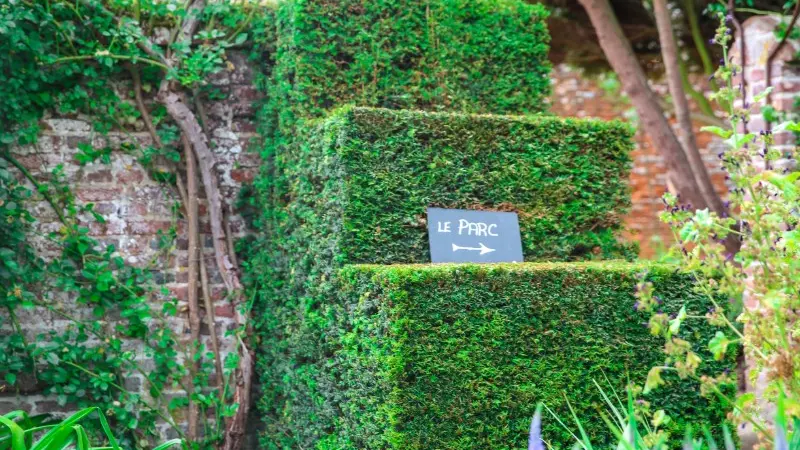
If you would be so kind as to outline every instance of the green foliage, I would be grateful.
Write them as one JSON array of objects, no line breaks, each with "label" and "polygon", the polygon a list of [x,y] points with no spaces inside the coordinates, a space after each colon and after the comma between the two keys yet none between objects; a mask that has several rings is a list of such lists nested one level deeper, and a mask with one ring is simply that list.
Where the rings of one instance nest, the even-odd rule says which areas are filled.
[{"label": "green foliage", "polygon": [[319,356],[319,340],[327,321],[325,306],[331,297],[336,268],[348,263],[428,262],[429,258],[425,217],[426,205],[518,210],[526,259],[607,257],[632,254],[631,249],[618,243],[615,236],[628,202],[625,178],[629,166],[630,130],[619,124],[544,118],[522,118],[395,111],[381,109],[351,108],[342,110],[304,133],[307,138],[286,168],[284,198],[291,200],[268,221],[269,247],[250,257],[247,268],[252,281],[260,286],[261,368],[268,446],[279,448],[314,446],[323,423],[332,424],[332,407],[319,392],[325,368]]},{"label": "green foliage", "polygon": [[314,0],[280,2],[275,15],[278,34],[273,83],[270,95],[274,111],[280,116],[282,129],[299,119],[322,116],[324,112],[347,103],[401,109],[443,109],[487,113],[530,113],[544,110],[549,92],[548,35],[544,19],[548,15],[543,7],[512,0],[491,1],[437,0],[432,2],[417,0],[382,0],[365,3],[357,0],[338,2]]},{"label": "green foliage", "polygon": [[[574,450],[592,450],[604,448],[622,450],[667,450],[675,448],[686,450],[716,450],[720,448],[716,441],[721,436],[724,450],[737,450],[736,440],[727,425],[723,425],[718,436],[714,436],[711,429],[705,424],[701,424],[702,434],[695,434],[689,421],[684,436],[669,436],[663,428],[672,421],[662,409],[651,413],[646,403],[640,399],[635,400],[635,388],[628,388],[625,404],[615,389],[604,389],[599,383],[594,382],[605,403],[605,408],[599,409],[599,418],[593,417],[596,422],[605,422],[617,441],[616,445],[597,445],[585,431],[583,418],[579,417],[571,410],[574,427],[570,427],[556,414],[544,405],[538,407],[532,420],[529,437],[529,450],[545,450],[545,441],[541,431],[542,415],[542,406],[547,409],[553,419],[572,435],[575,441]],[[784,438],[784,446],[775,449],[787,449],[788,444]]]},{"label": "green foliage", "polygon": [[[158,287],[153,275],[173,248],[177,226],[158,236],[158,255],[138,268],[125,263],[115,247],[94,237],[88,228],[104,222],[103,216],[76,200],[59,165],[38,179],[14,158],[14,145],[36,147],[42,116],[83,114],[92,118],[93,130],[101,136],[111,131],[124,135],[129,131],[147,128],[147,116],[155,129],[152,145],[141,147],[136,136],[123,137],[119,148],[78,144],[77,164],[110,163],[112,151],[132,152],[167,190],[176,178],[174,171],[181,158],[180,132],[161,105],[136,105],[136,95],[155,94],[161,86],[187,90],[185,99],[197,103],[213,94],[204,89],[207,77],[226,68],[225,51],[254,37],[263,41],[265,25],[249,34],[248,25],[262,8],[251,2],[211,3],[196,11],[192,2],[89,0],[72,1],[0,0],[0,160],[0,328],[0,376],[5,390],[16,390],[24,376],[33,376],[61,406],[97,406],[110,415],[110,423],[125,447],[145,449],[164,423],[183,435],[174,419],[191,399],[199,405],[201,417],[211,417],[201,438],[188,444],[193,448],[212,448],[221,438],[225,418],[235,411],[227,381],[236,366],[225,365],[223,395],[210,386],[214,355],[197,342],[183,343],[170,325],[178,311],[177,302],[166,288]],[[45,311],[70,325],[32,337],[20,318]],[[34,202],[46,202],[60,221],[53,232],[43,232],[30,211],[42,211]],[[189,20],[198,19],[201,25],[193,36],[177,40],[179,28]],[[126,380],[135,375],[141,378],[148,393],[126,389]],[[34,234],[51,250],[47,258],[41,257],[30,239]],[[199,355],[194,362],[183,363],[193,353]],[[175,395],[173,390],[187,391],[187,396]],[[187,389],[186,381],[191,379],[194,390]],[[173,209],[177,221],[180,204]],[[172,38],[163,40],[165,29]]]},{"label": "green foliage", "polygon": [[[646,328],[647,314],[637,311],[635,293],[641,271],[648,269],[648,280],[661,291],[662,311],[675,314],[684,304],[691,314],[704,314],[711,302],[694,292],[692,278],[670,266],[608,262],[596,263],[543,263],[510,265],[350,266],[341,270],[336,298],[325,307],[324,344],[317,357],[324,359],[326,382],[319,382],[319,395],[326,397],[333,410],[341,411],[329,440],[331,448],[474,449],[523,449],[533,405],[542,402],[563,418],[573,416],[567,402],[579,417],[593,415],[606,401],[590,380],[607,380],[615,391],[622,391],[630,380],[641,380],[651,367],[663,363],[663,355],[653,351],[660,339]],[[674,419],[662,428],[680,438],[686,424],[720,426],[727,411],[716,401],[698,400],[695,391],[698,383],[669,374],[673,387],[643,397],[649,408],[662,410]],[[603,447],[618,442],[602,420],[585,424],[585,431],[594,444]],[[571,435],[555,422],[546,423],[543,434],[556,448],[568,448],[574,443]],[[699,324],[681,329],[681,336],[711,337],[715,329]],[[735,367],[732,357],[714,366],[716,370]],[[727,393],[736,389],[733,383],[725,388]]]},{"label": "green foliage", "polygon": [[[797,148],[777,147],[771,130],[757,132],[749,128],[750,108],[759,105],[770,92],[766,89],[744,102],[742,87],[735,84],[741,69],[728,54],[727,49],[734,38],[722,15],[714,41],[723,47],[725,62],[714,75],[721,87],[711,98],[719,103],[728,120],[728,127],[707,127],[706,130],[719,136],[727,148],[718,155],[730,179],[729,208],[727,214],[719,215],[706,209],[695,211],[680,204],[679,199],[672,195],[665,196],[666,211],[660,216],[672,229],[677,244],[671,251],[685,269],[693,271],[697,277],[697,290],[711,299],[720,297],[726,300],[714,304],[713,310],[699,319],[718,329],[714,335],[684,341],[673,334],[681,325],[681,321],[669,320],[657,312],[655,297],[660,291],[645,285],[640,292],[642,309],[653,312],[651,328],[665,339],[668,365],[665,369],[689,377],[698,377],[696,370],[742,347],[747,360],[747,374],[750,386],[759,386],[759,397],[750,392],[726,400],[733,409],[736,422],[750,425],[768,440],[772,439],[772,412],[778,403],[785,408],[786,422],[800,423],[800,339],[797,330],[800,295],[796,287],[800,281],[800,243],[798,207],[800,200],[800,173],[796,169]],[[703,378],[703,395],[719,395],[719,383],[728,381],[729,375],[722,373]],[[800,123],[787,122],[773,128],[774,132],[800,132]],[[700,358],[686,347],[701,346],[710,349],[713,358]],[[726,244],[732,241],[740,245],[734,256]]]},{"label": "green foliage", "polygon": [[[626,175],[630,167],[631,131],[622,124],[541,117],[524,118],[412,112],[347,107],[303,134],[308,137],[285,174],[285,183],[293,188],[286,193],[294,202],[286,207],[289,217],[313,209],[340,215],[337,232],[339,258],[350,263],[410,263],[430,261],[424,210],[428,206],[519,211],[522,240],[526,260],[631,257],[635,254],[616,238],[629,203]],[[331,233],[334,229],[318,230],[313,217],[304,217],[303,229]],[[285,231],[295,231],[288,216]]]},{"label": "green foliage", "polygon": [[547,14],[543,7],[514,0],[413,0],[347,1],[293,0],[279,3],[274,15],[275,41],[262,46],[266,76],[260,83],[267,100],[260,114],[261,134],[266,137],[262,155],[265,161],[264,170],[255,183],[258,196],[254,201],[267,217],[255,223],[257,230],[267,226],[272,213],[269,204],[282,202],[284,187],[273,185],[285,170],[293,170],[288,159],[297,151],[299,126],[306,120],[321,117],[333,109],[350,103],[360,106],[505,114],[539,113],[545,109],[550,90],[548,52],[549,37],[545,22]]},{"label": "green foliage", "polygon": [[[117,440],[114,436],[108,421],[99,408],[95,407],[89,407],[77,412],[62,421],[55,421],[46,416],[29,417],[24,411],[13,411],[0,417],[0,450],[59,450],[69,447],[78,450],[91,450],[101,448],[111,450],[122,450]],[[92,446],[90,438],[91,430],[99,427],[84,428],[85,423],[95,416],[102,432],[103,440],[108,442],[108,446],[100,447]],[[153,450],[163,450],[180,445],[184,447],[182,439],[175,439],[153,446]]]}]

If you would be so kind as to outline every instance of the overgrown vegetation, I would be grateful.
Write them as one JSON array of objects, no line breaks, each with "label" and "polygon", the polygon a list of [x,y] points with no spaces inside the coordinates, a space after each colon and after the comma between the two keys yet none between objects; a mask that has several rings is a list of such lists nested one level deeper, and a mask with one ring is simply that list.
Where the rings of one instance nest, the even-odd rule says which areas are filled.
[{"label": "overgrown vegetation", "polygon": [[[102,432],[104,439],[109,445],[102,448],[112,450],[122,450],[110,427],[108,420],[96,406],[80,410],[62,421],[55,420],[46,415],[30,417],[23,411],[13,411],[4,415],[0,416],[0,447],[4,450],[61,450],[65,448],[74,448],[78,450],[91,450],[100,448],[92,445],[90,434],[91,429],[99,428]],[[183,443],[182,439],[174,439],[155,446],[152,450],[165,450]],[[88,429],[84,425],[96,417],[99,425]]]},{"label": "overgrown vegetation", "polygon": [[[239,326],[234,341],[243,343],[247,313],[240,295],[223,226],[223,217],[208,143],[203,104],[212,93],[206,79],[226,67],[226,52],[250,39],[249,28],[262,8],[252,3],[159,2],[7,0],[0,5],[0,115],[0,250],[0,323],[3,327],[1,360],[7,389],[16,389],[23,374],[29,374],[63,405],[95,406],[111,415],[111,423],[126,448],[148,448],[150,439],[158,439],[157,425],[168,425],[193,448],[211,448],[224,443],[226,450],[240,444],[249,387],[249,354],[243,346],[225,356],[220,353],[211,308],[205,307],[212,332],[209,349],[199,340],[199,282],[188,299],[191,338],[187,343],[171,329],[170,318],[179,314],[177,300],[154,284],[152,272],[163,267],[162,254],[173,250],[177,227],[159,237],[159,254],[147,265],[135,267],[125,263],[115,247],[89,234],[90,223],[105,221],[89,204],[78,203],[64,178],[62,165],[36,177],[15,159],[15,147],[36,147],[41,118],[46,114],[91,116],[98,137],[110,132],[123,134],[132,129],[147,130],[153,141],[141,146],[135,138],[124,139],[119,148],[82,142],[76,160],[81,164],[110,161],[112,151],[132,152],[166,190],[180,193],[173,213],[187,221],[190,255],[198,250],[197,177],[203,180],[219,271],[228,289],[228,300],[236,303]],[[71,324],[30,339],[19,316],[45,310]],[[31,239],[50,218],[31,215],[33,202],[45,201],[61,228],[41,237],[58,255],[42,258]],[[146,392],[126,390],[124,380],[133,374],[144,378]],[[204,277],[195,257],[190,257],[190,280]],[[185,434],[177,422],[187,407],[189,428]],[[170,394],[175,388],[184,391],[184,396]],[[157,93],[155,103],[146,93]]]},{"label": "overgrown vegetation", "polygon": [[[764,130],[757,133],[748,129],[750,108],[762,102],[769,93],[768,89],[753,96],[753,104],[739,103],[746,92],[734,79],[743,69],[732,62],[727,53],[731,35],[724,17],[714,40],[725,50],[725,63],[714,74],[721,88],[713,97],[726,112],[729,127],[707,129],[723,138],[727,148],[719,156],[733,186],[730,195],[731,215],[721,217],[707,210],[694,211],[682,205],[677,197],[669,195],[664,199],[668,209],[661,216],[673,229],[676,242],[672,255],[680,260],[683,266],[696,274],[698,291],[712,300],[721,297],[725,301],[715,301],[713,309],[699,318],[683,312],[672,320],[655,310],[661,291],[645,282],[640,288],[641,309],[655,312],[649,323],[653,333],[665,337],[667,358],[664,364],[652,369],[647,380],[649,390],[664,384],[662,374],[675,372],[682,377],[700,379],[703,383],[702,394],[719,397],[719,384],[731,380],[727,372],[704,377],[696,372],[711,362],[709,358],[699,356],[700,349],[711,351],[714,360],[719,360],[742,346],[748,362],[746,376],[751,389],[728,402],[734,409],[733,419],[737,424],[750,425],[757,431],[762,446],[772,442],[785,444],[785,434],[800,423],[800,390],[798,380],[800,357],[797,328],[800,299],[796,287],[800,278],[797,204],[800,199],[799,174],[795,169],[796,148],[775,149],[772,132]],[[699,319],[719,328],[711,339],[692,338],[687,340],[675,334],[692,319]],[[741,242],[741,248],[735,255],[728,253],[720,241],[733,237]],[[800,125],[791,122],[775,127],[776,131],[800,131]],[[773,428],[773,414],[776,404],[779,410],[777,427]],[[759,385],[759,395],[751,388]],[[795,440],[800,438],[794,429]]]}]

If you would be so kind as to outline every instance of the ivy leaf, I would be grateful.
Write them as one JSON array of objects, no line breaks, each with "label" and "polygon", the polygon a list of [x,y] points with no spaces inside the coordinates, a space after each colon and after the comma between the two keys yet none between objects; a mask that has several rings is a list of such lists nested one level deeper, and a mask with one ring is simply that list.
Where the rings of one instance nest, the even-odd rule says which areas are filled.
[{"label": "ivy leaf", "polygon": [[722,331],[717,331],[715,335],[709,342],[709,349],[712,353],[716,361],[722,360],[724,357],[728,346],[731,342],[725,335]]},{"label": "ivy leaf", "polygon": [[709,132],[726,139],[730,137],[733,131],[729,129],[727,129],[717,126],[705,126],[700,129],[701,132]]},{"label": "ivy leaf", "polygon": [[648,373],[644,388],[643,393],[646,394],[657,388],[659,386],[665,384],[661,376],[662,367],[652,367]]}]

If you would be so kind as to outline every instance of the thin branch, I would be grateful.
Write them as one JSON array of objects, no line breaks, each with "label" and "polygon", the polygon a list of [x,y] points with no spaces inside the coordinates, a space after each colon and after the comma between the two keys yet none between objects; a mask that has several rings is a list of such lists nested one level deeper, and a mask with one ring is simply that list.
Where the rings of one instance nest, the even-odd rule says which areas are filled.
[{"label": "thin branch", "polygon": [[10,163],[20,171],[26,179],[28,179],[33,185],[37,192],[41,194],[43,197],[50,205],[59,218],[61,223],[68,226],[70,225],[64,215],[61,207],[49,194],[47,188],[40,185],[40,184],[25,166],[20,163],[17,159],[12,156],[8,150],[0,151],[0,157],[1,157]]},{"label": "thin branch", "polygon": [[[742,69],[740,75],[741,78],[740,89],[743,101],[746,101],[746,96],[747,82],[744,69],[747,65],[746,44],[743,27],[735,15],[735,4],[734,0],[729,0],[727,5],[729,15],[733,24],[737,31],[739,37],[741,60],[741,67]],[[743,119],[744,128],[746,129],[746,121]]]},{"label": "thin branch", "polygon": [[144,103],[142,92],[141,78],[138,69],[135,67],[130,67],[130,71],[133,83],[135,102],[147,129],[157,147],[162,149],[163,145],[162,142],[153,123],[152,119]]},{"label": "thin branch", "polygon": [[95,54],[91,55],[79,55],[63,57],[57,59],[51,62],[52,65],[73,61],[109,58],[119,60],[130,61],[134,63],[141,61],[145,62],[151,65],[156,66],[168,71],[170,67],[158,61],[151,59],[135,55],[132,56],[128,55],[106,54]]},{"label": "thin branch", "polygon": [[713,116],[714,114],[713,108],[707,98],[692,85],[689,76],[685,61],[680,58],[678,62],[682,84],[684,89],[692,98],[697,104],[699,109],[706,115]]},{"label": "thin branch", "polygon": [[224,403],[225,396],[224,383],[224,379],[225,375],[222,368],[222,359],[219,341],[216,330],[216,323],[215,312],[212,304],[207,269],[204,256],[200,254],[200,275],[202,292],[206,314],[206,323],[210,331],[212,348],[215,357],[214,360],[216,372],[217,374],[216,379],[219,392],[220,402]]},{"label": "thin branch", "polygon": [[186,158],[187,187],[188,205],[186,203],[188,227],[188,292],[187,299],[189,311],[189,323],[192,342],[190,346],[191,350],[191,361],[189,366],[192,372],[189,381],[189,387],[192,391],[189,396],[189,414],[188,435],[191,440],[196,440],[198,436],[197,429],[199,422],[198,403],[191,398],[194,393],[194,383],[193,379],[196,372],[198,359],[197,350],[200,343],[200,325],[199,306],[197,297],[198,291],[198,278],[199,234],[198,211],[198,192],[195,160],[191,145],[186,137],[182,135],[182,141]]},{"label": "thin branch", "polygon": [[[789,39],[792,31],[797,21],[800,14],[800,1],[796,1],[794,11],[791,20],[783,37],[776,47],[769,53],[766,63],[766,88],[769,89],[772,85],[772,69],[773,61],[777,55],[785,45]],[[772,100],[771,93],[768,93],[766,97],[766,104],[770,106],[772,105]]]},{"label": "thin branch", "polygon": [[[704,73],[708,76],[712,75],[715,70],[707,45],[707,42],[703,35],[700,27],[695,5],[694,0],[684,0],[684,8],[695,48],[699,55],[702,63]],[[717,91],[718,87],[713,77],[709,82],[711,89]]]}]

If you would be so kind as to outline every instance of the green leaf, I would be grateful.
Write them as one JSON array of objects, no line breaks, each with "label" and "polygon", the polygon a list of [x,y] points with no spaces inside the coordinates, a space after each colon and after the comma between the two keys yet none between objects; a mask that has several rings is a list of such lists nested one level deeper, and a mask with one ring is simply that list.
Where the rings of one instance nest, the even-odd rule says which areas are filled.
[{"label": "green leaf", "polygon": [[169,448],[170,447],[177,445],[181,445],[183,444],[183,440],[179,439],[173,439],[171,440],[163,443],[153,448],[153,450],[165,450]]},{"label": "green leaf", "polygon": [[650,392],[654,389],[664,384],[664,380],[661,376],[662,367],[652,367],[648,373],[644,388],[643,393],[646,394]]},{"label": "green leaf", "polygon": [[715,359],[719,361],[723,359],[726,353],[728,346],[731,342],[725,335],[722,331],[717,331],[715,335],[709,342],[709,349],[712,353]]},{"label": "green leaf", "polygon": [[705,126],[700,129],[701,132],[709,132],[726,139],[730,137],[732,133],[732,130],[723,128],[718,126]]},{"label": "green leaf", "polygon": [[25,437],[24,430],[16,423],[5,416],[0,416],[0,424],[7,428],[11,436],[11,450],[27,450],[25,442]]},{"label": "green leaf", "polygon": [[687,314],[685,304],[674,319],[670,320],[670,324],[669,328],[670,334],[677,334],[680,330],[682,323],[686,318]]}]

